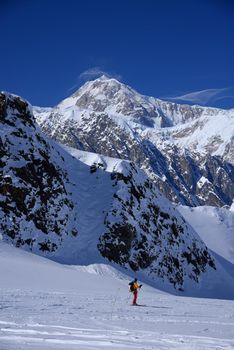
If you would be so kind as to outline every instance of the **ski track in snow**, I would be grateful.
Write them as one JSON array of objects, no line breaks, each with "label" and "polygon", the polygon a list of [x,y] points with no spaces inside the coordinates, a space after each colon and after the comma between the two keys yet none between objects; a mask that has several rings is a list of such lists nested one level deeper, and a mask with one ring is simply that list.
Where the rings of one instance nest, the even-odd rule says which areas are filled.
[{"label": "ski track in snow", "polygon": [[139,296],[139,302],[143,307],[131,307],[131,295],[121,286],[115,293],[88,291],[82,294],[78,291],[69,293],[61,292],[48,292],[26,291],[18,289],[9,290],[5,289],[0,290],[0,350],[25,350],[80,349],[84,350],[101,349],[157,349],[162,350],[166,349],[197,350],[207,349],[226,350],[234,349],[234,302],[231,301],[177,297],[159,293],[146,286]]}]

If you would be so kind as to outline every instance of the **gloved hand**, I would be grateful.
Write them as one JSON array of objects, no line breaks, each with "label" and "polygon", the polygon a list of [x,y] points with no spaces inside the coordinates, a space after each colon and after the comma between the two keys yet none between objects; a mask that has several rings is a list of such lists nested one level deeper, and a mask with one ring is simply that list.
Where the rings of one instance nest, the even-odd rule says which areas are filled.
[{"label": "gloved hand", "polygon": [[142,286],[142,285],[143,284],[139,285],[139,288],[143,287]]}]

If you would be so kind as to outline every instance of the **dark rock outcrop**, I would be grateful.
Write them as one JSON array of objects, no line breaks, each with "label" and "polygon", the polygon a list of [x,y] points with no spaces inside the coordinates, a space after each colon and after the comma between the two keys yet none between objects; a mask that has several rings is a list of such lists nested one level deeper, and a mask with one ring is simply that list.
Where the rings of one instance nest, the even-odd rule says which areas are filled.
[{"label": "dark rock outcrop", "polygon": [[64,166],[64,162],[61,156],[45,139],[36,124],[28,103],[18,97],[2,93],[0,95],[0,120],[2,128],[0,134],[0,152],[1,158],[0,181],[0,228],[5,240],[12,243],[18,247],[24,246],[29,250],[37,252],[38,250],[51,252],[55,251],[62,243],[64,236],[69,235],[76,236],[78,232],[75,225],[77,215],[74,210],[74,205],[69,190],[70,186]]}]

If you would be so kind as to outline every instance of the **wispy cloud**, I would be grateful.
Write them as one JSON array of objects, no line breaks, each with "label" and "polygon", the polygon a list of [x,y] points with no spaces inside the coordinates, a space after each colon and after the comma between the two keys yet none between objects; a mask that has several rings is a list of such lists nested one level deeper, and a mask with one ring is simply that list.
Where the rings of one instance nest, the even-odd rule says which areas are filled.
[{"label": "wispy cloud", "polygon": [[229,94],[233,88],[233,85],[232,87],[220,88],[215,88],[196,91],[195,91],[185,94],[177,96],[171,96],[163,97],[163,99],[165,99],[175,101],[181,101],[189,103],[204,105],[206,105],[212,102],[223,99],[228,97],[234,99],[234,95]]},{"label": "wispy cloud", "polygon": [[118,80],[122,80],[122,79],[121,75],[116,74],[111,72],[106,72],[108,71],[103,70],[99,67],[93,67],[86,70],[79,75],[79,79],[82,80],[86,81],[88,80],[97,78],[103,75],[108,76],[106,77],[114,78]]},{"label": "wispy cloud", "polygon": [[96,79],[104,75],[110,78],[114,78],[121,81],[122,80],[122,76],[118,74],[112,72],[108,72],[104,70],[100,67],[92,67],[80,73],[76,80],[76,82],[72,87],[68,89],[68,93],[69,92],[73,91],[80,87],[83,83],[87,81]]}]

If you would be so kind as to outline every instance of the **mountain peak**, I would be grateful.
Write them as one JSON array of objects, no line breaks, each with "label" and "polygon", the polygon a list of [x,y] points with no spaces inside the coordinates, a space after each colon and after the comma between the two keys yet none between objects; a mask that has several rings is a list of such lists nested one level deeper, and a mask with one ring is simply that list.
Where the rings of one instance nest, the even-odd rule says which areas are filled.
[{"label": "mountain peak", "polygon": [[104,74],[98,77],[99,78],[94,79],[94,81],[96,80],[107,81],[112,80],[118,82],[119,82],[119,80],[115,78],[114,78],[107,74]]},{"label": "mountain peak", "polygon": [[120,90],[125,91],[123,90],[127,89],[131,89],[124,84],[118,81],[118,80],[107,75],[101,75],[101,76],[93,80],[89,80],[76,91],[71,97],[77,99],[79,99],[83,94],[95,97],[95,99],[98,99],[103,98],[104,95],[108,95],[108,99],[110,97],[108,92],[111,90],[115,92],[119,91]]},{"label": "mountain peak", "polygon": [[96,79],[95,80],[99,79],[100,80],[109,80],[110,78],[108,75],[104,74],[100,76]]},{"label": "mountain peak", "polygon": [[86,82],[85,84],[70,97],[66,99],[59,104],[59,108],[77,107],[81,110],[90,110],[94,112],[105,113],[111,115],[117,115],[126,118],[131,119],[136,123],[142,124],[148,127],[153,127],[154,125],[161,126],[166,123],[166,119],[162,121],[162,114],[157,109],[149,97],[142,95],[127,85],[114,78],[105,75],[103,75],[94,80]]},{"label": "mountain peak", "polygon": [[138,93],[125,84],[121,82],[117,79],[108,75],[104,74],[99,77],[93,80],[88,81],[75,93],[79,93],[82,89],[83,87],[87,87],[90,91],[91,90],[98,87],[98,88],[107,90],[113,88],[113,86],[115,86],[119,89],[126,90],[124,89],[135,91],[133,92],[137,94]]}]

